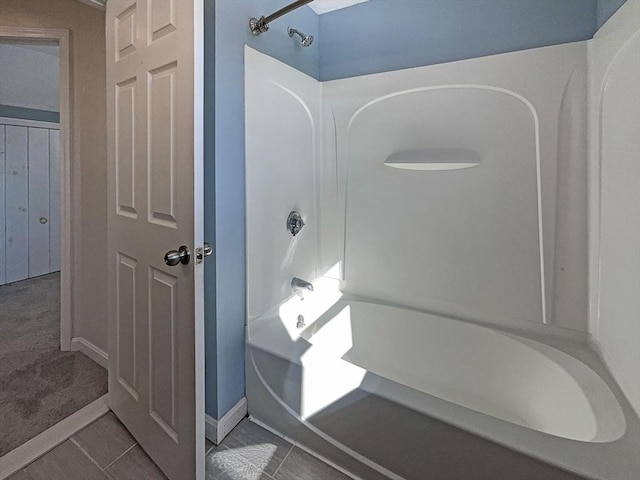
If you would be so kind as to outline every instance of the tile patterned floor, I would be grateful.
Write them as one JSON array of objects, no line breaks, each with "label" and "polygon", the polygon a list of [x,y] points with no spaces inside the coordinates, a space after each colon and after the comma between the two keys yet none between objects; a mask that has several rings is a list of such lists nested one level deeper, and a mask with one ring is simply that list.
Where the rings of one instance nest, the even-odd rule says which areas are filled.
[{"label": "tile patterned floor", "polygon": [[207,480],[350,480],[347,476],[288,442],[245,419],[233,430],[220,446],[214,447],[208,454],[206,458]]},{"label": "tile patterned floor", "polygon": [[[166,478],[118,420],[113,413],[108,413],[45,455],[12,476],[8,480],[166,480]],[[220,446],[215,446],[207,440],[206,480],[349,480],[347,476],[282,439],[245,419],[235,428]]]}]

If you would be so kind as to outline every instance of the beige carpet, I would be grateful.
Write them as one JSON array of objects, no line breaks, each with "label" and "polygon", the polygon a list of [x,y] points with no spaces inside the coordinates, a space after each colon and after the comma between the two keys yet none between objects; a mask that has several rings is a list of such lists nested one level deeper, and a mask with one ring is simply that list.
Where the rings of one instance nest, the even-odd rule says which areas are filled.
[{"label": "beige carpet", "polygon": [[55,273],[7,285],[0,286],[0,457],[103,395],[107,392],[107,371],[80,352],[60,352],[60,329],[59,274]]}]

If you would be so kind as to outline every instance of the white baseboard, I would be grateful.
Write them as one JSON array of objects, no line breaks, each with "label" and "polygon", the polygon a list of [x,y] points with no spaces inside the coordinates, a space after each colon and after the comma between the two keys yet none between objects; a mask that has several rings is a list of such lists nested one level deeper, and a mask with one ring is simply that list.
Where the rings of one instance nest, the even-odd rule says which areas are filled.
[{"label": "white baseboard", "polygon": [[205,415],[205,437],[217,445],[221,444],[224,439],[231,431],[247,414],[247,399],[244,397],[221,418],[217,420],[208,415]]},{"label": "white baseboard", "polygon": [[45,454],[109,411],[108,398],[106,394],[38,435],[0,458],[0,480],[4,480]]},{"label": "white baseboard", "polygon": [[108,369],[108,354],[94,344],[82,337],[73,337],[71,341],[71,351],[78,351],[86,355],[92,360],[102,366],[103,368]]},{"label": "white baseboard", "polygon": [[218,444],[217,431],[217,421],[212,417],[205,413],[205,437],[212,442],[217,445]]}]

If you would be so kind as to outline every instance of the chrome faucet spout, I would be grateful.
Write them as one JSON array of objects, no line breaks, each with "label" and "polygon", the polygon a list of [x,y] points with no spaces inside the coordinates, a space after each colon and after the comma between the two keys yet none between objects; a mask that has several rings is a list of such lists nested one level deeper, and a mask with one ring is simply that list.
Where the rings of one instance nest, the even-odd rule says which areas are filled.
[{"label": "chrome faucet spout", "polygon": [[291,282],[291,286],[295,291],[303,289],[311,291],[315,290],[314,289],[313,285],[311,283],[301,279],[297,277],[294,277]]}]

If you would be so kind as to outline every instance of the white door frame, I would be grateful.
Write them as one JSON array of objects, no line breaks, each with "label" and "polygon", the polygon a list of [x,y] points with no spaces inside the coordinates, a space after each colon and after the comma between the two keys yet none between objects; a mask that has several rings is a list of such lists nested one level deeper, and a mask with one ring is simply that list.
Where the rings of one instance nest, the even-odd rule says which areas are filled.
[{"label": "white door frame", "polygon": [[66,351],[71,350],[71,342],[74,322],[72,297],[73,287],[73,280],[72,273],[76,267],[72,253],[73,237],[73,227],[80,211],[79,204],[79,197],[73,193],[80,191],[79,184],[80,179],[79,168],[74,163],[72,153],[73,143],[72,88],[72,69],[70,59],[71,40],[69,30],[63,29],[56,29],[0,26],[0,40],[12,39],[17,40],[39,40],[57,42],[59,46],[59,94],[60,128],[61,222],[61,297],[60,328],[61,350]]}]

